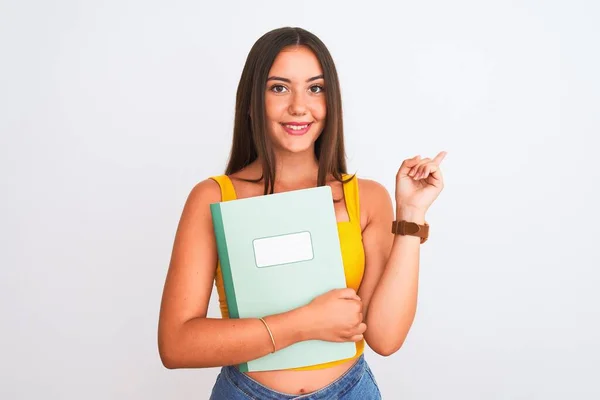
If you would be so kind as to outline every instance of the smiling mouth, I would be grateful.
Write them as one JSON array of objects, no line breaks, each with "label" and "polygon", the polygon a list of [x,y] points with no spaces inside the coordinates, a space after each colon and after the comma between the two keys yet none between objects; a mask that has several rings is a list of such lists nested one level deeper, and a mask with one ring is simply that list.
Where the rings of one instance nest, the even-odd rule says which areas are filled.
[{"label": "smiling mouth", "polygon": [[290,129],[297,130],[302,130],[306,128],[312,124],[313,123],[307,123],[302,125],[294,124],[288,124],[282,123],[283,126]]},{"label": "smiling mouth", "polygon": [[310,128],[312,124],[312,121],[311,123],[297,124],[289,124],[283,123],[281,124],[286,132],[289,134],[294,135],[301,135],[307,133]]}]

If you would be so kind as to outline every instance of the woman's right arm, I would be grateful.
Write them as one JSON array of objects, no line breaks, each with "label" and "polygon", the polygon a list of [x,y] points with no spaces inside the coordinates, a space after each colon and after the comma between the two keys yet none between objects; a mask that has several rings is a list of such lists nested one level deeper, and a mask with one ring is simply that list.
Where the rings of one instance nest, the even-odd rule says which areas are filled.
[{"label": "woman's right arm", "polygon": [[[221,201],[220,188],[214,180],[208,179],[195,186],[186,201],[175,237],[172,254],[163,292],[158,327],[158,341],[159,353],[164,366],[168,368],[191,368],[214,367],[243,363],[264,356],[274,350],[268,330],[259,319],[223,319],[206,317],[218,258],[209,204]],[[316,298],[308,305],[283,313],[264,317],[272,332],[278,350],[300,341],[314,339],[337,341],[357,341],[362,339],[362,334],[366,328],[362,322],[361,301],[351,288],[329,292]]]},{"label": "woman's right arm", "polygon": [[[215,181],[209,179],[200,183],[193,188],[185,204],[176,233],[162,298],[158,328],[158,343],[159,353],[164,366],[168,368],[212,367],[237,364],[258,358],[269,353],[273,350],[272,342],[264,324],[259,319],[218,319],[206,317],[218,258],[209,204],[221,201],[220,188]],[[278,349],[288,346],[298,341],[304,340],[303,332],[304,324],[304,309],[300,308],[289,312],[264,318],[276,339]]]}]

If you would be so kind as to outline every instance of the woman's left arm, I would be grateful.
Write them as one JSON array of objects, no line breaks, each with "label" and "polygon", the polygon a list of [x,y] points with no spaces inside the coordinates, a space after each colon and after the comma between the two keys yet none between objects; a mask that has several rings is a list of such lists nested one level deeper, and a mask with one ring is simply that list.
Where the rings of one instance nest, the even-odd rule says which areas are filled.
[{"label": "woman's left arm", "polygon": [[419,156],[405,161],[398,172],[396,184],[396,212],[394,212],[390,196],[384,186],[374,183],[367,183],[371,188],[367,192],[371,199],[362,203],[369,206],[367,223],[363,233],[363,244],[365,251],[365,274],[358,293],[363,303],[363,314],[367,329],[363,336],[370,347],[379,354],[386,356],[393,354],[402,346],[414,321],[417,305],[420,247],[420,237],[395,235],[391,231],[392,220],[406,220],[420,224],[424,224],[426,211],[443,188],[442,176],[438,165],[447,153],[442,152],[433,160],[427,158],[422,160]]},{"label": "woman's left arm", "polygon": [[[365,275],[358,293],[363,302],[365,321],[367,328],[364,337],[370,347],[380,355],[388,356],[397,351],[403,343],[415,318],[418,289],[420,237],[394,235],[391,231],[391,222],[394,215],[388,194],[387,206],[374,211],[376,213],[363,232],[363,240],[366,262]],[[396,214],[398,220],[404,219],[421,224],[424,222],[424,214],[398,210]]]}]

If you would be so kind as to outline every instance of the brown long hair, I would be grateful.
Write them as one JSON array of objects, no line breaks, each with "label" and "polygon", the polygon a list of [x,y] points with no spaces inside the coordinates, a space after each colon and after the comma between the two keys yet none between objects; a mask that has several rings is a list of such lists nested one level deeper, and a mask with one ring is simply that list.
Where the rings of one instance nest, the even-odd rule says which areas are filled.
[{"label": "brown long hair", "polygon": [[331,173],[336,180],[344,183],[355,177],[353,176],[344,182],[342,175],[347,173],[344,144],[341,95],[337,71],[330,53],[322,41],[315,35],[301,28],[295,27],[283,27],[268,32],[258,39],[248,54],[237,89],[233,139],[230,155],[225,174],[230,175],[242,169],[260,157],[262,161],[262,176],[256,180],[248,180],[256,183],[264,178],[264,194],[274,194],[275,170],[275,156],[267,133],[265,103],[265,89],[269,72],[276,57],[282,49],[288,46],[305,46],[313,51],[321,65],[326,86],[325,92],[327,114],[324,128],[315,143],[314,152],[319,165],[318,170],[317,186],[325,186],[327,176]]}]

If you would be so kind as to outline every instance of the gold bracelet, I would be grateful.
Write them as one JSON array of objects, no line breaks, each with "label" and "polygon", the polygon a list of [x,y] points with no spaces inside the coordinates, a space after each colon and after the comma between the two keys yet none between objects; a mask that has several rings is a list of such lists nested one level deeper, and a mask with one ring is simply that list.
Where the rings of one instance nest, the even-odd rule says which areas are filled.
[{"label": "gold bracelet", "polygon": [[268,325],[264,319],[263,318],[259,318],[263,323],[268,331],[269,334],[273,345],[273,354],[276,350],[276,347],[274,338],[272,333]]}]

